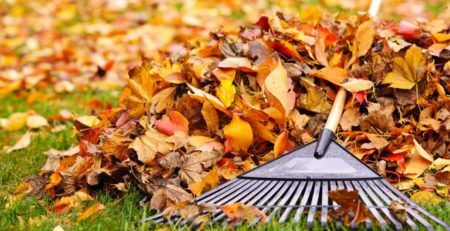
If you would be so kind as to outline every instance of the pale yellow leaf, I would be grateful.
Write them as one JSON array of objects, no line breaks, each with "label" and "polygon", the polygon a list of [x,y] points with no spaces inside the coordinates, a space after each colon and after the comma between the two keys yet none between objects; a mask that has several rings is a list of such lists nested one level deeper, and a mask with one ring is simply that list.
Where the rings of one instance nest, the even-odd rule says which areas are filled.
[{"label": "pale yellow leaf", "polygon": [[45,126],[48,126],[48,122],[46,118],[42,116],[38,115],[31,115],[27,117],[27,123],[26,121],[27,127],[28,127],[33,129],[38,128]]},{"label": "pale yellow leaf", "polygon": [[26,132],[13,146],[6,151],[6,153],[8,153],[28,147],[31,142],[32,134],[31,132]]}]

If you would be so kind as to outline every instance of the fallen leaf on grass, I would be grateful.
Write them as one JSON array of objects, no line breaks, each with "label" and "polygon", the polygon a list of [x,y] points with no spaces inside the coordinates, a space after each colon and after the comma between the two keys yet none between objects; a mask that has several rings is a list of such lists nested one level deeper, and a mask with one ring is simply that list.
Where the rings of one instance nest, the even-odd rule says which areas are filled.
[{"label": "fallen leaf on grass", "polygon": [[[353,224],[359,224],[366,221],[367,218],[372,218],[372,216],[367,208],[361,200],[360,201],[358,190],[353,191],[349,191],[346,189],[340,189],[342,190],[330,191],[329,190],[328,195],[331,200],[337,203],[340,207],[336,210],[332,210],[330,215],[342,220],[346,225]],[[350,217],[350,213],[354,214],[353,218]]]},{"label": "fallen leaf on grass", "polygon": [[26,123],[28,128],[34,129],[39,128],[44,126],[48,126],[48,122],[47,119],[42,116],[38,115],[31,115],[27,117]]},{"label": "fallen leaf on grass", "polygon": [[54,214],[59,215],[60,215],[67,212],[71,209],[77,207],[81,202],[94,200],[93,199],[86,191],[87,190],[79,190],[72,195],[70,196],[66,196],[59,199],[54,203],[50,209]]},{"label": "fallen leaf on grass", "polygon": [[408,214],[405,207],[399,202],[397,201],[392,201],[389,206],[389,210],[394,216],[397,219],[401,222],[404,223],[408,218]]},{"label": "fallen leaf on grass", "polygon": [[249,206],[239,202],[235,203],[220,206],[220,208],[225,215],[234,222],[236,222],[243,221],[248,223],[252,223],[258,220],[260,222],[258,223],[263,223],[267,217],[267,215],[263,212],[257,208],[252,206]]},{"label": "fallen leaf on grass", "polygon": [[76,221],[79,222],[86,219],[90,217],[96,213],[97,213],[101,210],[105,209],[105,206],[102,204],[98,203],[93,205],[92,206],[85,210],[82,214],[77,217]]},{"label": "fallen leaf on grass", "polygon": [[3,124],[2,122],[2,127],[3,127],[8,131],[14,131],[19,130],[25,126],[27,121],[28,113],[18,112],[11,114],[8,119],[7,118]]},{"label": "fallen leaf on grass", "polygon": [[14,151],[23,149],[29,146],[31,142],[32,134],[32,133],[28,131],[11,147],[5,152],[8,153],[9,153]]}]

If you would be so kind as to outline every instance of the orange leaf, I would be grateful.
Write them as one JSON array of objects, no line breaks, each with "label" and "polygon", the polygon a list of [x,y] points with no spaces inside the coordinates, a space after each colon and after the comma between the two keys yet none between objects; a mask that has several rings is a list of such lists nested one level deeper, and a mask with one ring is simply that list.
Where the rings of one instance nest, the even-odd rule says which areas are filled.
[{"label": "orange leaf", "polygon": [[76,221],[79,222],[90,217],[91,216],[95,213],[106,208],[105,207],[103,204],[98,203],[90,207],[86,210],[79,216],[78,216]]},{"label": "orange leaf", "polygon": [[274,153],[275,157],[278,157],[280,155],[284,154],[288,147],[288,131],[285,131],[281,133],[276,140],[274,147]]}]

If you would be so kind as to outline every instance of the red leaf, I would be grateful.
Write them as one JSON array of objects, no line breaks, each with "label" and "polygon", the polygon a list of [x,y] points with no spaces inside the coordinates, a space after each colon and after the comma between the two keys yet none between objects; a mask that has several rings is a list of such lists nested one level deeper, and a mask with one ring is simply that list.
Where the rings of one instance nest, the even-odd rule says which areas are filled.
[{"label": "red leaf", "polygon": [[397,30],[397,34],[402,36],[403,38],[408,39],[415,39],[419,38],[420,34],[420,28],[416,25],[412,23],[405,21],[401,21],[398,26]]},{"label": "red leaf", "polygon": [[366,99],[367,91],[358,91],[360,92],[356,92],[354,95],[354,98],[360,103],[358,104],[362,104]]},{"label": "red leaf", "polygon": [[403,171],[406,168],[405,163],[405,156],[402,154],[390,154],[386,156],[381,158],[388,161],[396,161],[397,165],[401,167]]},{"label": "red leaf", "polygon": [[230,138],[227,138],[225,141],[224,145],[225,149],[224,152],[225,154],[230,153],[232,149],[231,148],[231,142]]},{"label": "red leaf", "polygon": [[167,117],[156,121],[155,125],[157,130],[169,136],[173,135],[176,131],[179,131],[188,132],[188,127],[189,123],[187,119],[180,113],[176,111],[172,111],[168,113],[168,119]]}]

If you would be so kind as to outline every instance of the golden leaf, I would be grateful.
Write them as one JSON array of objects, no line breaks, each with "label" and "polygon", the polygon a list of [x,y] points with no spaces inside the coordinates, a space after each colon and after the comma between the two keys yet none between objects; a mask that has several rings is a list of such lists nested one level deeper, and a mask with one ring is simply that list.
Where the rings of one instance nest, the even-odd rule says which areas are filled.
[{"label": "golden leaf", "polygon": [[253,132],[251,127],[249,123],[246,121],[242,119],[237,115],[233,115],[232,121],[227,125],[223,128],[225,137],[229,138],[231,142],[231,147],[236,151],[247,151],[250,146],[252,145],[253,141]]},{"label": "golden leaf", "polygon": [[393,88],[406,89],[408,90],[415,86],[424,76],[424,73],[426,69],[426,65],[427,61],[422,53],[422,49],[414,45],[408,49],[406,53],[405,58],[399,57],[395,57],[393,60],[393,71],[385,75],[384,78],[383,83],[388,83]]},{"label": "golden leaf", "polygon": [[203,102],[203,106],[201,112],[207,126],[208,130],[210,133],[214,133],[219,130],[219,120],[217,112],[213,105],[208,101]]},{"label": "golden leaf", "polygon": [[233,79],[225,79],[227,80],[222,80],[218,88],[216,88],[216,93],[217,97],[221,100],[225,107],[229,107],[234,102],[234,98],[236,93],[236,90],[234,86],[233,85]]}]

